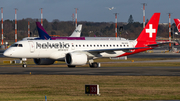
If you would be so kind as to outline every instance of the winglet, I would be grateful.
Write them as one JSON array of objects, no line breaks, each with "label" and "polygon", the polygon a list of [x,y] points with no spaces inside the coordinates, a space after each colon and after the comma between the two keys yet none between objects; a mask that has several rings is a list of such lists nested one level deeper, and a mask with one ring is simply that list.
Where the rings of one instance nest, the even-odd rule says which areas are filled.
[{"label": "winglet", "polygon": [[178,19],[174,19],[174,21],[178,30],[179,33],[180,31],[180,25],[179,27],[180,23],[180,20]]},{"label": "winglet", "polygon": [[82,24],[79,24],[72,34],[72,35],[68,37],[80,37],[82,28]]},{"label": "winglet", "polygon": [[37,27],[39,35],[40,38],[43,39],[50,39],[51,41],[51,38],[47,33],[43,27],[41,26],[40,22],[36,22]]}]

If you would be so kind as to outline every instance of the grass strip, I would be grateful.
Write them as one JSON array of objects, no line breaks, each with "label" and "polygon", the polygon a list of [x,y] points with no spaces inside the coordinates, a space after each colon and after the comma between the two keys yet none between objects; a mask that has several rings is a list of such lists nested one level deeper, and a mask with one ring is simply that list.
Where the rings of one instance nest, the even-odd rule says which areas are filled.
[{"label": "grass strip", "polygon": [[[64,101],[68,100],[83,101],[85,100],[88,101],[97,100],[95,101],[108,100],[112,100],[110,101],[117,100],[127,101],[130,100],[175,100],[180,99],[180,78],[176,76],[90,76],[82,75],[84,76],[72,75],[0,75],[0,100],[3,101],[39,101],[44,100],[45,94],[47,97],[48,101],[60,101],[58,100]],[[100,86],[100,92],[101,96],[88,96],[84,94],[84,85],[86,84],[99,84]]]}]

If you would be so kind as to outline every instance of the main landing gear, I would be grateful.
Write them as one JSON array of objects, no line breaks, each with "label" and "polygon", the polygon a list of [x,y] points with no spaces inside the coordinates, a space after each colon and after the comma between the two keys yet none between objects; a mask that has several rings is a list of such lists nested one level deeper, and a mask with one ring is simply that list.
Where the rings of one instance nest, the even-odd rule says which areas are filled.
[{"label": "main landing gear", "polygon": [[100,67],[100,63],[94,62],[93,60],[89,60],[89,64],[90,68],[96,68]]},{"label": "main landing gear", "polygon": [[[89,67],[92,68],[97,68],[101,66],[100,63],[94,62],[93,60],[89,60]],[[70,68],[75,68],[77,66],[75,65],[66,65]]]}]

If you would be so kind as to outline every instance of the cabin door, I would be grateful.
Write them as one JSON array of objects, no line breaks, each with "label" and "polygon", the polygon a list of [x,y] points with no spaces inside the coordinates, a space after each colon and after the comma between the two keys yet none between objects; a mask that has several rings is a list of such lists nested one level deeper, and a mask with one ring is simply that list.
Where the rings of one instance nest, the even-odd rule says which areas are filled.
[{"label": "cabin door", "polygon": [[35,50],[35,46],[33,42],[31,41],[29,41],[30,51],[32,54]]}]

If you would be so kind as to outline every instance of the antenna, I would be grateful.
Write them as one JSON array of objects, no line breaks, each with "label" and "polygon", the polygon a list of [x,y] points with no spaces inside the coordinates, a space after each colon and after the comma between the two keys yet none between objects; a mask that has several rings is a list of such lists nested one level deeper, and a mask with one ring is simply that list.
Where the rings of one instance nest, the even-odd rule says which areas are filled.
[{"label": "antenna", "polygon": [[30,37],[30,22],[28,20],[28,37]]},{"label": "antenna", "polygon": [[147,4],[146,3],[142,3],[143,7],[143,28],[145,28],[145,6],[147,6]]},{"label": "antenna", "polygon": [[77,26],[77,12],[78,8],[75,8],[75,18],[76,20],[75,25],[75,29]]},{"label": "antenna", "polygon": [[43,26],[43,10],[42,9],[44,8],[40,8],[41,10],[41,26]]},{"label": "antenna", "polygon": [[1,22],[2,34],[2,44],[1,42],[2,46],[4,44],[3,41],[3,7],[1,7]]},{"label": "antenna", "polygon": [[[168,13],[169,19],[169,41],[171,41],[171,14],[173,13]],[[169,49],[171,52],[171,43],[169,43]]]},{"label": "antenna", "polygon": [[72,21],[74,26],[74,20],[75,16],[73,12],[72,17]]},{"label": "antenna", "polygon": [[119,13],[114,13],[115,15],[115,37],[117,37],[117,14]]},{"label": "antenna", "polygon": [[15,42],[17,42],[17,10],[19,9],[15,8]]}]

